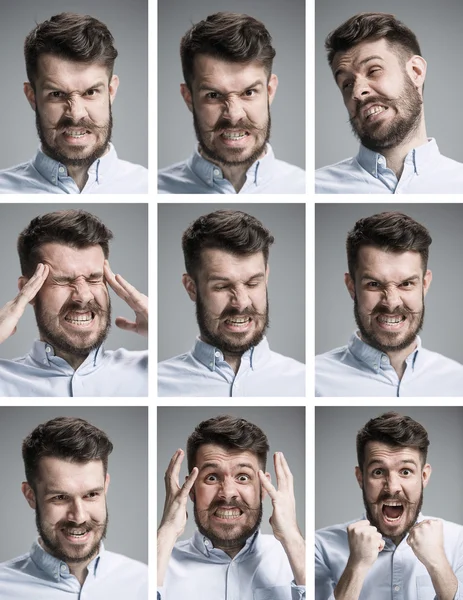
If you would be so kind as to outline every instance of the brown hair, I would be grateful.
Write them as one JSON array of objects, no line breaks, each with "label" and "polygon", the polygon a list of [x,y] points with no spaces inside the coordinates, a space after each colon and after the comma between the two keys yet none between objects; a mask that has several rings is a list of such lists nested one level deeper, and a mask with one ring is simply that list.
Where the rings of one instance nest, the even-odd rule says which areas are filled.
[{"label": "brown hair", "polygon": [[267,264],[270,245],[274,243],[274,238],[258,219],[241,211],[222,209],[200,217],[187,228],[182,237],[182,246],[185,262],[186,271],[191,277],[195,278],[200,267],[202,249],[210,248],[219,249],[237,255],[247,255],[262,252],[264,257],[265,264]]},{"label": "brown hair", "polygon": [[85,463],[95,460],[101,460],[103,464],[104,476],[107,472],[108,458],[113,449],[113,445],[105,433],[101,430],[82,419],[71,417],[59,417],[48,421],[36,427],[24,440],[22,446],[22,453],[27,481],[33,489],[37,480],[40,460],[44,457],[54,457],[71,462]]},{"label": "brown hair", "polygon": [[66,12],[54,16],[36,26],[28,35],[25,40],[24,49],[27,77],[34,88],[37,72],[38,58],[43,54],[52,54],[61,58],[78,62],[89,63],[99,63],[107,67],[110,79],[113,72],[114,62],[118,54],[113,44],[114,40],[112,35],[104,23],[90,16]]},{"label": "brown hair", "polygon": [[253,61],[257,61],[262,64],[269,78],[272,72],[272,63],[276,53],[272,45],[272,38],[262,22],[245,14],[239,14],[227,12],[219,12],[209,16],[190,28],[182,38],[180,46],[180,51],[183,74],[187,86],[191,90],[194,77],[194,63],[196,55],[205,54],[224,61],[245,63]]},{"label": "brown hair", "polygon": [[422,465],[426,464],[427,452],[430,443],[427,432],[423,426],[408,416],[404,416],[395,412],[388,412],[367,422],[365,426],[358,432],[356,440],[358,466],[363,469],[365,457],[365,448],[367,443],[371,441],[381,442],[392,447],[404,447],[415,448],[420,452],[420,456],[422,460]]},{"label": "brown hair", "polygon": [[40,248],[47,243],[59,243],[80,249],[99,244],[102,248],[105,258],[109,257],[109,242],[113,237],[112,232],[95,216],[83,210],[69,209],[50,213],[34,218],[19,236],[17,246],[22,274],[27,277],[31,277],[41,259]]},{"label": "brown hair", "polygon": [[357,221],[353,229],[348,234],[346,244],[349,274],[355,280],[359,249],[364,246],[376,246],[386,252],[396,252],[417,251],[421,256],[423,272],[426,272],[430,245],[433,242],[428,230],[409,216],[399,212],[383,212]]},{"label": "brown hair", "polygon": [[189,473],[195,465],[196,455],[200,446],[207,444],[215,444],[227,450],[241,450],[248,451],[256,455],[261,468],[265,471],[267,455],[269,448],[268,440],[264,432],[257,426],[243,419],[234,417],[229,415],[221,415],[204,421],[200,423],[189,437],[187,443],[187,459]]},{"label": "brown hair", "polygon": [[415,55],[421,55],[420,47],[415,34],[392,14],[363,12],[353,16],[328,35],[325,41],[325,48],[328,53],[328,61],[331,67],[336,52],[346,52],[359,43],[368,40],[386,39],[392,49],[400,49],[399,54],[404,54],[408,57]]}]

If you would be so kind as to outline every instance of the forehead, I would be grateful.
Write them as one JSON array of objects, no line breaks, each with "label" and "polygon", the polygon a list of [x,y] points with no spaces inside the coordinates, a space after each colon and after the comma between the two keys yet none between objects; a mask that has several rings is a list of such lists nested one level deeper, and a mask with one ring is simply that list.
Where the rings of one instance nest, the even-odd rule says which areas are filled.
[{"label": "forehead", "polygon": [[365,467],[372,464],[393,465],[400,465],[406,463],[414,463],[417,465],[421,464],[420,453],[417,448],[407,447],[393,446],[377,441],[368,441],[365,447]]},{"label": "forehead", "polygon": [[417,251],[394,252],[385,251],[375,246],[362,246],[358,253],[356,275],[362,276],[366,274],[380,278],[389,279],[405,279],[414,275],[422,275],[422,263],[421,256]]},{"label": "forehead", "polygon": [[57,274],[70,276],[89,275],[99,271],[103,273],[104,259],[105,261],[103,250],[99,244],[89,246],[85,248],[75,248],[64,244],[54,243],[48,243],[41,246],[40,251],[41,260],[49,265],[51,274]]},{"label": "forehead", "polygon": [[370,59],[381,60],[385,62],[399,62],[397,54],[392,50],[392,46],[384,38],[379,40],[364,41],[357,44],[345,52],[337,52],[334,57],[331,68],[335,78],[340,71],[345,70],[347,71],[357,70],[368,63]]},{"label": "forehead", "polygon": [[258,252],[247,255],[237,255],[218,249],[204,249],[201,253],[200,276],[203,278],[208,279],[216,277],[239,280],[248,278],[254,275],[265,272],[265,264],[263,252]]},{"label": "forehead", "polygon": [[195,464],[200,470],[210,464],[211,467],[219,470],[231,470],[235,468],[242,468],[246,466],[256,471],[260,468],[258,462],[257,456],[249,451],[226,449],[215,444],[205,444],[200,446],[196,454]]},{"label": "forehead", "polygon": [[40,85],[49,84],[76,87],[82,87],[86,89],[98,82],[108,82],[108,70],[102,63],[87,63],[74,61],[51,54],[43,54],[38,58],[36,83]]},{"label": "forehead", "polygon": [[37,486],[44,490],[66,491],[70,493],[81,491],[83,489],[89,489],[101,486],[104,480],[104,472],[102,460],[94,460],[84,463],[71,462],[67,460],[49,456],[41,458],[39,462]]},{"label": "forehead", "polygon": [[195,57],[194,62],[194,77],[193,86],[198,89],[201,88],[212,88],[224,92],[239,91],[257,83],[266,84],[268,77],[263,65],[257,61],[246,62],[248,63],[225,61],[208,55],[200,54]]}]

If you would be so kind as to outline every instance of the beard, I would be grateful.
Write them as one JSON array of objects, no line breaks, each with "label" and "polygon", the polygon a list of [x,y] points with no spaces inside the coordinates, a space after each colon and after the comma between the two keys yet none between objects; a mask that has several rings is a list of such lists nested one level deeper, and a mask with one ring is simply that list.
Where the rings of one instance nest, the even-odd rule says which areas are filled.
[{"label": "beard", "polygon": [[[398,98],[394,99],[381,96],[370,96],[361,103],[358,103],[356,113],[350,120],[353,132],[363,145],[374,152],[398,146],[407,139],[411,138],[418,128],[421,120],[423,100],[420,94],[404,70],[404,83],[402,92]],[[371,123],[360,123],[359,118],[364,106],[373,103],[377,103],[398,111],[390,124],[383,124],[381,120]]]},{"label": "beard", "polygon": [[[104,125],[100,126],[95,125],[90,119],[81,118],[77,123],[71,117],[63,116],[55,126],[47,129],[43,126],[41,116],[37,107],[36,109],[36,128],[41,144],[43,152],[52,159],[63,164],[68,167],[83,167],[88,168],[99,158],[105,153],[111,140],[113,124],[111,102],[108,109],[109,113],[108,120]],[[95,144],[91,153],[85,156],[80,155],[86,151],[86,146],[74,146],[73,151],[67,154],[59,148],[58,144],[49,141],[50,137],[48,133],[49,130],[57,132],[64,130],[69,127],[77,127],[88,130],[97,135],[101,134],[101,142]]]},{"label": "beard", "polygon": [[[377,501],[373,504],[377,504],[380,508],[382,503],[387,500],[399,500],[404,506],[416,506],[411,516],[404,525],[402,530],[398,536],[393,536],[396,538],[396,545],[404,538],[417,521],[423,502],[423,486],[421,486],[421,492],[419,500],[417,503],[410,503],[404,499],[397,495],[386,493],[381,494]],[[386,537],[391,537],[383,531],[382,532],[381,523],[376,519],[375,519],[370,508],[371,503],[368,502],[365,493],[364,487],[362,485],[362,495],[367,518],[374,527],[376,527],[379,532]]]},{"label": "beard", "polygon": [[[223,353],[241,355],[252,347],[255,346],[261,342],[270,323],[269,316],[268,292],[266,292],[266,305],[265,312],[260,313],[252,307],[248,307],[242,311],[234,308],[226,308],[218,318],[211,317],[206,308],[203,302],[197,284],[196,313],[196,317],[202,339],[211,345],[220,349]],[[246,341],[247,332],[242,333],[236,332],[227,336],[215,330],[214,325],[218,322],[222,321],[227,318],[236,316],[248,316],[255,319],[260,319],[263,324],[260,328],[256,329],[252,337]]]},{"label": "beard", "polygon": [[39,330],[41,339],[51,344],[54,349],[77,357],[87,357],[90,352],[100,346],[107,337],[111,326],[111,304],[109,295],[108,297],[108,305],[106,310],[94,301],[89,302],[85,307],[70,301],[63,305],[58,315],[58,319],[63,318],[66,313],[72,310],[78,310],[87,309],[93,313],[101,319],[101,326],[96,336],[92,342],[87,342],[88,333],[84,331],[80,332],[76,331],[73,337],[79,336],[80,340],[76,343],[71,336],[62,330],[60,326],[56,323],[57,315],[49,313],[42,303],[39,295],[37,294],[34,307],[37,325]]},{"label": "beard", "polygon": [[[247,540],[259,529],[263,514],[262,498],[261,497],[259,508],[255,509],[250,509],[245,503],[236,501],[220,501],[212,502],[208,509],[201,511],[197,511],[196,504],[194,504],[194,516],[195,522],[200,533],[208,538],[212,543],[214,547],[225,550],[239,547],[243,547]],[[213,514],[217,508],[222,506],[231,507],[237,507],[246,512],[250,513],[254,518],[254,524],[242,527],[240,532],[232,537],[228,530],[232,530],[233,525],[227,526],[226,524],[216,527],[214,530],[203,525],[201,521],[202,514]]]},{"label": "beard", "polygon": [[43,523],[38,503],[36,510],[36,524],[39,535],[43,544],[48,552],[58,559],[68,563],[80,563],[90,561],[99,551],[101,542],[106,536],[109,518],[107,510],[104,523],[100,523],[94,520],[83,523],[76,523],[64,520],[57,523],[55,527],[62,528],[75,528],[84,529],[87,531],[101,532],[95,538],[94,544],[90,548],[85,554],[79,554],[77,547],[75,555],[67,553],[63,546],[57,537],[53,537],[53,530]]},{"label": "beard", "polygon": [[357,296],[354,297],[354,312],[355,320],[361,335],[362,340],[374,348],[382,352],[399,351],[406,349],[415,341],[416,337],[423,327],[425,311],[424,300],[424,294],[422,297],[422,311],[414,312],[404,307],[396,310],[392,313],[386,310],[376,307],[368,316],[372,318],[380,314],[391,315],[391,314],[404,316],[408,319],[414,319],[416,322],[415,326],[411,328],[408,334],[400,342],[394,341],[401,332],[389,332],[385,331],[380,335],[388,337],[387,342],[381,340],[378,334],[374,332],[372,327],[368,329],[364,323],[359,312]]},{"label": "beard", "polygon": [[[250,121],[246,119],[242,119],[238,123],[231,125],[230,121],[221,118],[216,124],[213,129],[205,131],[201,128],[197,114],[193,105],[193,120],[196,135],[200,148],[202,154],[213,162],[229,167],[240,166],[245,167],[249,167],[265,153],[266,146],[270,138],[271,124],[270,110],[268,104],[267,111],[267,119],[262,127],[258,127]],[[243,150],[240,148],[227,148],[226,153],[215,147],[213,141],[209,146],[203,134],[216,133],[229,128],[244,130],[256,134],[256,143],[250,155],[242,159]]]}]

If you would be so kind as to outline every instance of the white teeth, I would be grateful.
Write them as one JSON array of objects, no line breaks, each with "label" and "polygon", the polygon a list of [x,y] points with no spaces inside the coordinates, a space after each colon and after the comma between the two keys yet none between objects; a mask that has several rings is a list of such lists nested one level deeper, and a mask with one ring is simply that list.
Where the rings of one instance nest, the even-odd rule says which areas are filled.
[{"label": "white teeth", "polygon": [[386,110],[386,107],[380,106],[374,106],[370,108],[364,113],[364,116],[367,118],[372,115],[377,113],[382,112]]},{"label": "white teeth", "polygon": [[403,320],[403,316],[391,317],[387,317],[383,315],[378,317],[378,320],[383,323],[390,324],[395,324],[399,323]]},{"label": "white teeth", "polygon": [[240,509],[226,509],[220,510],[220,509],[215,512],[217,517],[222,518],[234,518],[239,517],[241,513]]},{"label": "white teeth", "polygon": [[244,317],[240,318],[234,317],[236,318],[230,318],[226,320],[227,324],[229,324],[235,326],[244,326],[248,324],[250,320],[248,317]]},{"label": "white teeth", "polygon": [[383,504],[387,506],[402,506],[402,503],[394,501],[389,501],[391,502],[384,502]]},{"label": "white teeth", "polygon": [[243,131],[244,132],[224,132],[223,131],[222,136],[228,139],[231,139],[236,140],[244,138],[247,134],[247,133]]},{"label": "white teeth", "polygon": [[73,324],[81,325],[88,324],[93,319],[91,311],[86,313],[69,313],[69,314],[65,316],[65,320]]},{"label": "white teeth", "polygon": [[78,131],[80,132],[74,131],[66,131],[65,133],[66,135],[71,137],[78,138],[83,137],[86,133],[86,131]]}]

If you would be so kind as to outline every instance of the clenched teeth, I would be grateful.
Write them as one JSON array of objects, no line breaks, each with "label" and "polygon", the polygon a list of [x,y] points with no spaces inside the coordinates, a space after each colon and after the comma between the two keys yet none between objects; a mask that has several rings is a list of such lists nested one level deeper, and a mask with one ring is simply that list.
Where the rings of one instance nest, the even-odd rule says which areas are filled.
[{"label": "clenched teeth", "polygon": [[70,130],[72,131],[66,130],[65,133],[65,135],[72,137],[77,138],[83,137],[87,133],[84,129],[84,131],[76,131]]},{"label": "clenched teeth", "polygon": [[367,118],[374,114],[376,114],[384,111],[388,109],[386,108],[388,107],[380,106],[375,105],[377,106],[373,106],[366,111],[365,111],[364,115],[366,119]]},{"label": "clenched teeth", "polygon": [[93,313],[89,312],[83,313],[77,313],[71,312],[73,313],[69,313],[65,316],[65,320],[70,323],[79,325],[88,324],[93,318]]},{"label": "clenched teeth", "polygon": [[228,132],[223,132],[221,135],[227,139],[237,140],[246,137],[248,134],[244,131],[232,131]]},{"label": "clenched teeth", "polygon": [[405,318],[404,316],[393,316],[389,317],[384,315],[380,315],[379,317],[378,315],[378,320],[383,323],[390,324],[396,324],[401,322],[406,319]]},{"label": "clenched teeth", "polygon": [[235,326],[242,326],[246,325],[250,322],[250,318],[248,317],[244,317],[238,318],[240,317],[235,317],[233,318],[228,318],[226,321],[227,324]]},{"label": "clenched teeth", "polygon": [[217,517],[222,518],[228,519],[235,518],[239,517],[241,514],[241,510],[239,509],[218,509],[215,514]]}]

